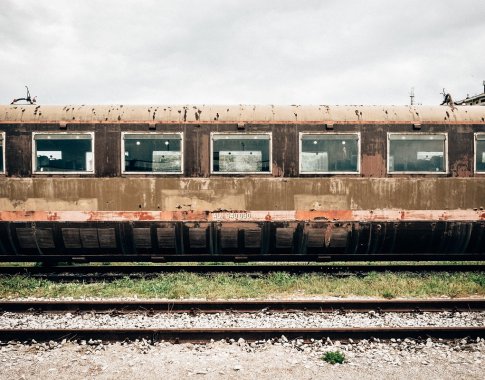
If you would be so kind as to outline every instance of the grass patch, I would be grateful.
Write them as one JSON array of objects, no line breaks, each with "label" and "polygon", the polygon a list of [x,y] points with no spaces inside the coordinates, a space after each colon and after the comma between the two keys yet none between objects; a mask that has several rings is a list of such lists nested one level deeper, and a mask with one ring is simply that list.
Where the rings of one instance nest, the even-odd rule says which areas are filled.
[{"label": "grass patch", "polygon": [[320,358],[324,361],[328,363],[333,365],[336,364],[340,364],[344,363],[345,359],[345,354],[339,351],[328,351]]},{"label": "grass patch", "polygon": [[383,298],[390,299],[395,298],[394,294],[392,292],[388,291],[384,291],[382,295]]},{"label": "grass patch", "polygon": [[155,278],[145,279],[135,279],[125,278],[110,282],[86,283],[75,282],[61,283],[22,276],[0,276],[0,298],[15,297],[120,297],[165,298],[173,299],[188,298],[222,299],[229,298],[262,298],[275,297],[282,298],[296,296],[327,296],[348,297],[352,296],[392,298],[401,297],[410,297],[417,298],[446,296],[451,297],[485,296],[485,274],[477,273],[433,273],[423,274],[401,273],[371,273],[365,276],[352,276],[341,278],[326,274],[289,274],[285,272],[277,272],[259,277],[253,277],[242,274],[198,274],[182,272],[163,274]]}]

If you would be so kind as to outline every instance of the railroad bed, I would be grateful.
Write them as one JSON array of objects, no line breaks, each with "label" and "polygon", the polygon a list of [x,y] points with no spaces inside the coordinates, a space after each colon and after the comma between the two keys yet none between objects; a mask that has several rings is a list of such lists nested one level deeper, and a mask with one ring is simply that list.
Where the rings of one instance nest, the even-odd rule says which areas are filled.
[{"label": "railroad bed", "polygon": [[147,339],[153,342],[163,340],[178,342],[207,342],[220,339],[240,339],[255,341],[280,338],[309,340],[324,339],[405,338],[446,338],[485,337],[485,300],[464,300],[394,301],[309,301],[211,302],[72,302],[1,302],[0,307],[3,313],[0,317],[0,341],[17,340],[21,341],[98,339],[105,341],[114,341],[128,339]]}]

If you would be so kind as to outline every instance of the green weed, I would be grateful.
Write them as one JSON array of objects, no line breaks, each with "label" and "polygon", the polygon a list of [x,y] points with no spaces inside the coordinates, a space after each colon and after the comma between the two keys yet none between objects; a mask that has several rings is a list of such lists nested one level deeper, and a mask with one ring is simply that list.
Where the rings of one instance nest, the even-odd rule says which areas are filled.
[{"label": "green weed", "polygon": [[320,358],[324,361],[328,363],[333,365],[336,364],[340,364],[344,363],[345,359],[345,355],[342,352],[338,351],[328,351]]}]

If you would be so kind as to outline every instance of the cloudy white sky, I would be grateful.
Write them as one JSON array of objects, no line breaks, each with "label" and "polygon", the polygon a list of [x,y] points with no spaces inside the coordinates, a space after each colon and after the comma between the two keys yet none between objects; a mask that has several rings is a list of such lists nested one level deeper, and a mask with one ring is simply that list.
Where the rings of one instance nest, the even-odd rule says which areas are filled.
[{"label": "cloudy white sky", "polygon": [[147,103],[302,104],[409,104],[409,90],[414,86],[417,103],[438,104],[442,99],[441,93],[443,86],[457,99],[482,92],[485,75],[485,0],[479,0],[294,0],[191,0],[136,0],[131,1],[57,0],[0,0],[0,104],[8,103],[15,97],[24,96],[24,84],[29,85],[32,95],[37,95],[39,104],[143,104]]}]

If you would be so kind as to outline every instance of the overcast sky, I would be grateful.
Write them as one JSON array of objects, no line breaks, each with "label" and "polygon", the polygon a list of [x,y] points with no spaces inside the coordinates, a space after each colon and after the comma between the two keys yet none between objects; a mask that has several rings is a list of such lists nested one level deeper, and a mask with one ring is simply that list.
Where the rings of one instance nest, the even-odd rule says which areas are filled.
[{"label": "overcast sky", "polygon": [[361,0],[236,1],[226,0],[160,1],[150,0],[122,1],[0,0],[0,105],[25,95],[24,85],[29,85],[32,95],[37,95],[39,104],[277,104],[409,104],[409,92],[413,86],[418,103],[439,105],[443,86],[457,100],[483,91],[482,82],[485,78],[485,0]]}]

